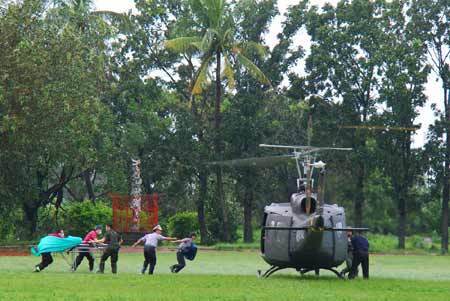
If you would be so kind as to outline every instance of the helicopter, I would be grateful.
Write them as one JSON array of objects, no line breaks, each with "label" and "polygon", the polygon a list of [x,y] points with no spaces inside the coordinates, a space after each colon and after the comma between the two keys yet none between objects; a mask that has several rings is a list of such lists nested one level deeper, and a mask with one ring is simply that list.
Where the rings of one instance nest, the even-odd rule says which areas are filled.
[{"label": "helicopter", "polygon": [[[342,275],[335,269],[346,260],[348,249],[347,231],[367,231],[369,228],[359,228],[347,227],[344,208],[336,204],[327,204],[324,200],[325,162],[316,161],[317,154],[324,151],[350,151],[350,148],[277,145],[259,144],[262,147],[291,150],[289,154],[274,156],[231,160],[211,163],[216,165],[236,167],[243,166],[265,166],[288,160],[295,160],[298,177],[296,181],[297,191],[290,196],[290,201],[285,203],[272,203],[264,208],[264,212],[261,229],[260,248],[262,257],[271,267],[261,275],[261,271],[258,271],[259,275],[265,278],[280,270],[292,268],[303,274],[313,271],[318,275],[320,269],[329,270],[342,279]],[[318,184],[314,185],[313,174],[316,169],[318,173]]]}]

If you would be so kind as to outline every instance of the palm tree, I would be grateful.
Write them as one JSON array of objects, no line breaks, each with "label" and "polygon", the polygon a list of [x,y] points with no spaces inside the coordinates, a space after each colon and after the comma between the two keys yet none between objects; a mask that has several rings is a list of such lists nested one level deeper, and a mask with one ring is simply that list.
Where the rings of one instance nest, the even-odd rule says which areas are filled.
[{"label": "palm tree", "polygon": [[[263,84],[270,86],[270,82],[264,74],[245,54],[253,52],[263,56],[265,52],[265,48],[261,45],[249,41],[245,42],[235,40],[235,34],[234,21],[226,6],[225,1],[221,0],[192,0],[191,7],[201,32],[198,36],[188,37],[179,37],[166,41],[165,45],[169,49],[175,52],[181,53],[189,51],[198,51],[201,57],[201,64],[194,80],[191,86],[191,97],[202,93],[203,87],[207,82],[207,78],[208,70],[215,67],[215,98],[214,121],[215,138],[214,142],[216,157],[217,161],[222,159],[222,141],[220,136],[221,116],[222,79],[221,74],[223,61],[223,75],[227,80],[228,88],[233,89],[235,84],[234,73],[231,62],[236,62],[245,67],[249,74]],[[216,167],[217,185],[217,200],[220,207],[224,240],[229,242],[230,236],[224,199],[221,167]]]}]

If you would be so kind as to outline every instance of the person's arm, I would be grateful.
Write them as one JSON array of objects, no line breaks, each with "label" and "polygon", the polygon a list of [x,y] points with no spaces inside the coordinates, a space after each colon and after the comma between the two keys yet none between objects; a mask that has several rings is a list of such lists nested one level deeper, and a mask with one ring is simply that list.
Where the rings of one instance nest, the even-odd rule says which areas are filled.
[{"label": "person's arm", "polygon": [[[132,247],[136,247],[143,239],[141,238],[133,244]],[[120,241],[120,244],[122,244],[123,240],[122,238]]]},{"label": "person's arm", "polygon": [[171,242],[176,243],[183,243],[187,241],[189,239],[184,238],[184,239],[171,240]]},{"label": "person's arm", "polygon": [[177,238],[171,237],[164,237],[163,241],[164,240],[168,240],[169,241],[176,242],[177,240]]},{"label": "person's arm", "polygon": [[103,238],[99,240],[96,238],[92,239],[88,242],[91,243],[103,243],[104,242],[104,238]]},{"label": "person's arm", "polygon": [[104,243],[105,241],[105,237],[103,237],[103,238],[99,240],[95,239],[95,241],[93,242],[98,243]]}]

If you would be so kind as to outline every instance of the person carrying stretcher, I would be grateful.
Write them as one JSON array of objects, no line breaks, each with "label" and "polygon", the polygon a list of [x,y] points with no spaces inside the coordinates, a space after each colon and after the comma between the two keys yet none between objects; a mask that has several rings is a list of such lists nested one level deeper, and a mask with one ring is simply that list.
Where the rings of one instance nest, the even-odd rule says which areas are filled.
[{"label": "person carrying stretcher", "polygon": [[40,263],[35,266],[34,272],[40,272],[48,266],[53,262],[52,252],[57,253],[57,252],[61,253],[74,247],[81,243],[81,238],[75,237],[70,236],[66,238],[63,230],[61,229],[56,232],[48,234],[48,235],[42,238],[37,246],[31,248],[31,253],[36,256],[41,255],[42,259]]},{"label": "person carrying stretcher", "polygon": [[[80,247],[80,250],[78,256],[77,256],[72,268],[72,271],[76,271],[78,267],[81,263],[85,256],[87,258],[89,265],[89,271],[93,273],[94,266],[94,262],[95,260],[89,249],[89,245],[85,247]],[[100,236],[102,232],[102,227],[101,225],[97,225],[94,230],[91,230],[85,237],[82,243],[82,244],[86,244],[92,245],[101,242],[97,239],[99,234]]]},{"label": "person carrying stretcher", "polygon": [[112,228],[112,224],[106,224],[106,232],[104,237],[97,242],[108,244],[101,258],[99,266],[99,270],[96,272],[103,274],[105,266],[105,262],[110,256],[111,266],[111,270],[113,274],[117,274],[117,266],[118,256],[119,250],[123,241],[122,236]]}]

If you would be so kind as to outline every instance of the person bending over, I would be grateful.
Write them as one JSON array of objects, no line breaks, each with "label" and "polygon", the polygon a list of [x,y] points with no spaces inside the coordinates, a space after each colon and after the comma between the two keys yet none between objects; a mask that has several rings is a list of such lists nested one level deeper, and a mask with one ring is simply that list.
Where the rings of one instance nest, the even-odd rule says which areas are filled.
[{"label": "person bending over", "polygon": [[185,266],[186,265],[185,261],[185,257],[188,252],[189,252],[196,237],[196,233],[191,233],[188,237],[178,240],[172,241],[175,243],[180,243],[180,244],[177,251],[176,256],[178,263],[179,264],[171,265],[170,269],[172,273],[177,273],[181,271]]},{"label": "person bending over", "polygon": [[[46,253],[41,253],[41,262],[35,266],[35,268],[34,272],[39,272],[41,271],[50,265],[53,261],[53,256],[52,258],[51,252],[44,252]],[[61,229],[56,232],[48,234],[48,236],[52,236],[56,237],[63,238],[65,237],[64,230]]]},{"label": "person bending over", "polygon": [[369,276],[369,244],[368,240],[364,237],[360,235],[356,235],[352,237],[351,241],[353,249],[353,260],[351,269],[348,278],[351,279],[355,278],[358,272],[358,267],[361,263],[363,274],[363,278],[368,280]]},{"label": "person bending over", "polygon": [[153,232],[144,236],[134,243],[133,247],[137,246],[140,242],[144,242],[144,262],[141,271],[144,275],[149,264],[150,265],[149,272],[150,276],[154,273],[154,269],[156,265],[157,259],[156,254],[156,250],[159,241],[163,241],[165,240],[172,241],[176,240],[176,238],[161,236],[162,230],[161,225],[158,225],[153,228]]}]

